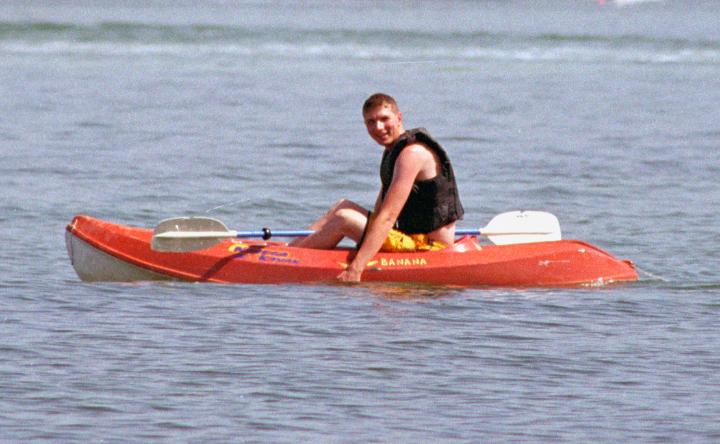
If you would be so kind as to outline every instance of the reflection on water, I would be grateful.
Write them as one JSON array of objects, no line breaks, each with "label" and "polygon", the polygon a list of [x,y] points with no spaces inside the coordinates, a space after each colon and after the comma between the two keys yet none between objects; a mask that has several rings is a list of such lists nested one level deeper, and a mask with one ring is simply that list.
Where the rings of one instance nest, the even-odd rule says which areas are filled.
[{"label": "reflection on water", "polygon": [[462,295],[465,291],[465,287],[458,287],[411,283],[366,282],[361,284],[373,295],[379,297],[391,300],[406,300],[410,301],[415,300],[419,301],[431,299],[438,299],[454,297]]}]

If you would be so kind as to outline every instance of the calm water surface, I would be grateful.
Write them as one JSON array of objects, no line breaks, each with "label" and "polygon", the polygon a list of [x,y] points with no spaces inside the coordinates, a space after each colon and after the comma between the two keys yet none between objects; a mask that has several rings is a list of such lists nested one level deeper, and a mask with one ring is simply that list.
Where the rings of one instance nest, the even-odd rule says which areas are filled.
[{"label": "calm water surface", "polygon": [[[720,263],[717,209],[720,205],[720,19],[714,1],[638,2],[555,1],[366,3],[313,1],[302,5],[265,2],[108,2],[50,1],[41,5],[12,0],[0,11],[0,238],[0,441],[89,442],[717,442],[720,438]],[[583,239],[636,262],[643,271],[640,283],[597,289],[458,289],[405,285],[315,286],[232,286],[181,284],[84,284],[75,275],[64,248],[64,227],[77,212],[144,227],[176,215],[207,214],[239,229],[304,227],[332,202],[343,196],[371,206],[377,191],[380,150],[364,132],[359,109],[367,94],[384,90],[398,97],[408,126],[427,126],[452,154],[467,214],[462,226],[482,226],[496,213],[517,209],[543,209],[559,216],[565,237]]]}]

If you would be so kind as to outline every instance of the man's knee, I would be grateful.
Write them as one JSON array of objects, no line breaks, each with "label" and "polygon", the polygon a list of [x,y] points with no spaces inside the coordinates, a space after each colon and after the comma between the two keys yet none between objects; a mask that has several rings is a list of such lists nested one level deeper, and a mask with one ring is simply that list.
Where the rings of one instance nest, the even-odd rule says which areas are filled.
[{"label": "man's knee", "polygon": [[351,221],[356,219],[359,212],[351,208],[339,208],[334,211],[334,215],[336,218],[346,222]]},{"label": "man's knee", "polygon": [[367,223],[367,219],[366,214],[353,208],[343,208],[336,211],[334,215],[343,234],[356,240],[364,230]]},{"label": "man's knee", "polygon": [[348,210],[360,213],[363,213],[364,210],[363,207],[352,201],[348,199],[343,198],[336,202],[332,207],[332,213],[336,214],[336,215],[344,210]]},{"label": "man's knee", "polygon": [[337,219],[341,220],[344,226],[353,226],[351,227],[364,226],[367,220],[366,213],[361,210],[363,209],[351,208],[342,208],[335,211],[334,215]]},{"label": "man's knee", "polygon": [[356,205],[356,204],[348,199],[344,198],[339,200],[332,205],[332,208],[336,211],[347,208],[351,208]]}]

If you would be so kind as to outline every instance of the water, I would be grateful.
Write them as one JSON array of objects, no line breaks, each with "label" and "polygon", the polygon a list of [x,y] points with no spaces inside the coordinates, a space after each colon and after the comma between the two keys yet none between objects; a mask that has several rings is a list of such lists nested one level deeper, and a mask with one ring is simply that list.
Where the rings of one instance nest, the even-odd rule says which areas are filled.
[{"label": "water", "polygon": [[[0,440],[46,442],[248,441],[253,442],[717,442],[720,438],[720,321],[719,253],[720,35],[716,2],[437,2],[364,3],[319,1],[282,4],[267,2],[80,2],[68,0],[34,4],[6,1],[0,14],[0,270]],[[304,227],[334,200],[344,196],[370,206],[377,192],[380,149],[365,135],[360,118],[361,101],[377,90],[397,96],[408,126],[427,126],[452,154],[467,214],[462,226],[482,226],[495,214],[512,209],[541,209],[558,215],[566,238],[584,239],[634,261],[644,270],[641,283],[598,289],[454,289],[404,285],[316,286],[230,286],[183,284],[83,284],[75,277],[64,248],[64,227],[77,212],[144,227],[173,215],[210,214],[239,229]]]}]

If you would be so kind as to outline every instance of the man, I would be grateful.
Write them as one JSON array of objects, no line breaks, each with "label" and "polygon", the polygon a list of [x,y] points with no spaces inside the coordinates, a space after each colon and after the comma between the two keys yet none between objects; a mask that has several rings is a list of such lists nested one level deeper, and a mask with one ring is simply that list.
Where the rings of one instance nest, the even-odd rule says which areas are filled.
[{"label": "man", "polygon": [[382,159],[380,171],[382,186],[372,212],[351,201],[343,199],[332,206],[326,214],[309,227],[316,231],[308,237],[296,240],[290,244],[298,247],[327,249],[335,247],[344,237],[349,237],[358,243],[358,251],[346,270],[337,277],[341,281],[359,282],[368,261],[379,251],[410,251],[439,249],[454,244],[455,221],[462,218],[464,211],[460,201],[452,167],[445,151],[423,128],[405,131],[403,124],[403,117],[395,100],[389,95],[378,93],[369,97],[363,105],[363,117],[368,132],[372,139],[385,148]]}]

